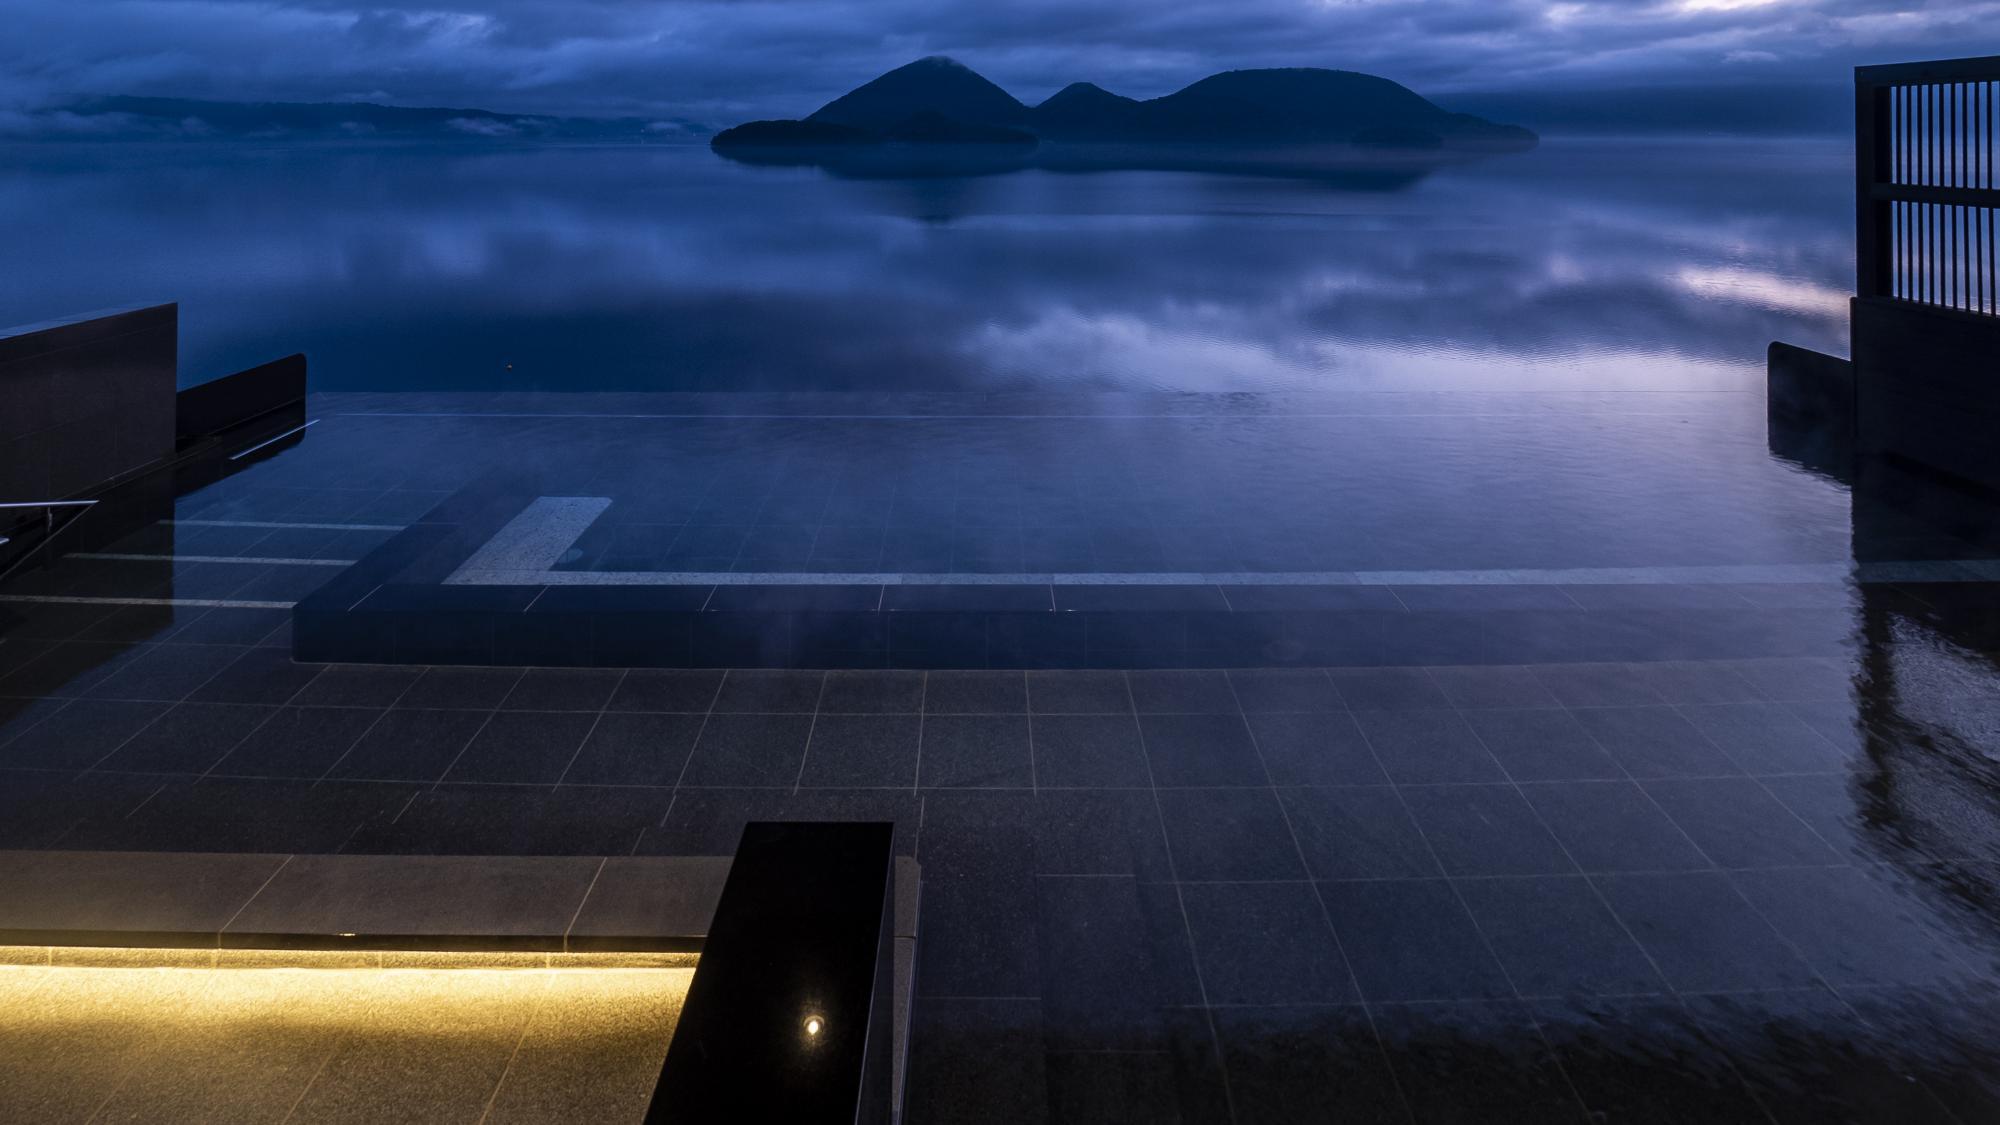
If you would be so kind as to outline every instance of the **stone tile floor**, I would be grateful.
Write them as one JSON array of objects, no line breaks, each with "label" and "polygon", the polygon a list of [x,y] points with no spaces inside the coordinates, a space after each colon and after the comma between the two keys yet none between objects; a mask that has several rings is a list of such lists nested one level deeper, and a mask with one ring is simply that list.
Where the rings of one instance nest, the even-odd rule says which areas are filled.
[{"label": "stone tile floor", "polygon": [[[1598,664],[1452,666],[1212,672],[715,672],[296,665],[285,607],[517,448],[543,449],[549,477],[596,489],[630,463],[631,448],[538,441],[559,421],[401,417],[332,420],[296,451],[178,501],[174,516],[107,549],[154,559],[77,559],[9,581],[0,616],[0,847],[329,853],[726,854],[750,818],[889,818],[926,875],[907,1121],[917,1122],[1732,1121],[1978,1121],[1999,1120],[2000,952],[2000,683],[1994,590],[1970,581],[1926,602],[1883,587],[1772,586],[1757,596],[1812,618],[1793,658]],[[1492,506],[1462,496],[1463,473],[1428,480],[1441,518],[1412,516],[1410,466],[1433,464],[1388,441],[1397,487],[1343,489],[1359,509],[1297,521],[1398,566],[1573,565],[1579,545],[1642,561],[1743,562],[1741,539],[1717,521],[1714,483],[1691,478],[1663,501],[1639,467],[1606,495],[1631,526],[1518,490]],[[1764,464],[1761,427],[1744,427],[1733,513],[1774,536],[1751,543],[1763,560],[1961,558],[1956,552],[1860,551],[1904,521]],[[816,481],[870,449],[844,444],[789,466]],[[1661,657],[1687,639],[1670,618],[1705,605],[1662,602]],[[1574,463],[1594,486],[1605,462],[1581,454]]]},{"label": "stone tile floor", "polygon": [[[411,853],[724,854],[749,818],[891,818],[925,875],[910,1121],[1693,1120],[1991,1120],[2000,1115],[2000,1074],[1984,1051],[2000,1027],[1993,886],[2000,854],[1984,764],[1941,751],[1934,717],[1897,725],[1864,703],[1868,680],[1845,658],[1631,664],[1189,672],[751,672],[311,666],[291,662],[283,611],[181,607],[144,642],[53,638],[115,635],[115,610],[45,608],[0,648],[0,847]],[[1951,680],[1951,730],[1990,731],[2000,700],[1992,680]]]}]

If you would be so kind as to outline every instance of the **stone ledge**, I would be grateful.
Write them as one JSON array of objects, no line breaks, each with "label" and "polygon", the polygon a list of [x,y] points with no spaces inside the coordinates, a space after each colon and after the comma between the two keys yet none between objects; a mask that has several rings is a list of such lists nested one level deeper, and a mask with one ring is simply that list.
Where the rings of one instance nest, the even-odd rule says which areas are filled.
[{"label": "stone ledge", "polygon": [[306,950],[501,951],[526,953],[699,952],[731,861],[728,857],[303,856],[256,854],[0,851],[0,945]]}]

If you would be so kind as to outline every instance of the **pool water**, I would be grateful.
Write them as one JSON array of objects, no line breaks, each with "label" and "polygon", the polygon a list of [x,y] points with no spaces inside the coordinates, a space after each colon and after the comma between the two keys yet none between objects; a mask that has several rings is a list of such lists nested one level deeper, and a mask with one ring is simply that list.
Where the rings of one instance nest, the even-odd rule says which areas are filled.
[{"label": "pool water", "polygon": [[343,395],[324,396],[300,446],[181,504],[183,517],[275,519],[331,486],[358,503],[366,492],[420,491],[436,498],[497,474],[533,478],[520,507],[542,495],[602,501],[545,560],[522,565],[578,573],[688,575],[813,575],[832,581],[891,575],[1076,582],[1098,574],[1133,581],[1397,581],[1577,581],[1600,569],[1640,581],[1663,569],[1742,582],[1793,571],[1823,582],[1845,579],[1850,529],[1845,488],[1769,455],[1754,397],[1716,393],[1621,396],[1546,393],[1505,396],[1045,396],[1017,399],[869,394],[780,401],[742,396],[664,396],[656,404],[565,395],[497,410],[467,396],[428,396],[383,410]]}]

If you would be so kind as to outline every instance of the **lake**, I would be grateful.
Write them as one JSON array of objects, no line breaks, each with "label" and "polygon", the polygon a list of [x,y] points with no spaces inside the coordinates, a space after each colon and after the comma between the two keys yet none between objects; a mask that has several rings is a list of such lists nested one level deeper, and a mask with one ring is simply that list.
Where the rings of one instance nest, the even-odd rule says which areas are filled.
[{"label": "lake", "polygon": [[500,470],[542,465],[546,488],[611,504],[558,567],[608,573],[582,580],[688,582],[776,575],[859,582],[878,574],[1082,581],[1323,581],[1421,572],[1434,581],[1570,581],[1592,567],[1641,581],[1844,579],[1850,559],[1847,489],[1769,452],[1762,399],[1765,346],[1775,339],[1841,352],[1852,263],[1851,154],[1842,142],[1557,139],[1532,152],[1369,181],[1136,171],[865,179],[732,163],[699,146],[598,147],[146,145],[19,148],[0,177],[0,314],[17,322],[140,301],[181,301],[183,382],[195,382],[298,350],[307,353],[321,421],[302,448],[203,502],[258,488],[353,487],[360,471],[437,498]]},{"label": "lake", "polygon": [[305,350],[316,390],[803,390],[956,391],[1740,390],[1760,387],[1764,345],[1777,338],[1842,353],[1852,269],[1851,148],[1843,140],[1553,139],[1533,153],[1447,167],[1397,189],[1355,190],[1323,181],[1159,172],[1046,173],[872,181],[734,164],[700,147],[274,146],[238,143],[12,147],[0,165],[0,322],[21,323],[131,302],[180,301],[186,383]]},{"label": "lake", "polygon": [[186,383],[303,350],[311,359],[310,428],[239,431],[128,519],[0,590],[0,844],[19,847],[410,854],[719,855],[755,820],[888,820],[924,878],[908,1064],[910,1121],[974,1112],[1024,1122],[1146,1094],[1142,1119],[1228,1120],[1228,1108],[1426,1120],[1474,1105],[1526,1122],[1657,1105],[1663,1120],[2000,1120],[1992,1067],[2000,824],[1993,592],[1992,505],[1945,497],[1943,521],[1772,452],[1763,375],[1772,339],[1843,354],[1854,261],[1852,148],[1838,140],[1552,139],[1532,153],[1452,166],[1396,186],[1162,171],[865,180],[731,163],[700,147],[38,146],[0,157],[0,321],[22,323],[110,305],[179,300]]}]

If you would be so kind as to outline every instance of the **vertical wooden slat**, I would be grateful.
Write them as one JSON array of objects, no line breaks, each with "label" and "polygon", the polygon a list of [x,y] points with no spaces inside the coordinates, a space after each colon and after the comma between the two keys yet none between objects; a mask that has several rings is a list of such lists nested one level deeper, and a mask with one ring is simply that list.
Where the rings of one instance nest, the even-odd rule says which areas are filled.
[{"label": "vertical wooden slat", "polygon": [[1925,300],[1935,302],[1938,298],[1937,252],[1938,220],[1936,204],[1925,203],[1923,207],[1925,235],[1924,258],[1924,271]]},{"label": "vertical wooden slat", "polygon": [[[1954,307],[1968,307],[1971,277],[1968,267],[1969,252],[1966,227],[1968,216],[1966,207],[1954,204],[1953,211],[1954,243],[1953,262],[1956,278],[1954,288]],[[1954,111],[1953,164],[1953,182],[1955,186],[1965,187],[1965,168],[1970,149],[1966,132],[1966,104],[1964,82],[1952,83]]]},{"label": "vertical wooden slat", "polygon": [[1893,205],[1896,216],[1896,275],[1890,296],[1910,296],[1910,209],[1899,203]]},{"label": "vertical wooden slat", "polygon": [[1887,200],[1876,200],[1874,187],[1889,174],[1891,133],[1888,124],[1890,105],[1888,88],[1871,83],[1857,74],[1856,97],[1857,128],[1856,189],[1857,217],[1857,292],[1864,297],[1883,296],[1891,291],[1890,259],[1883,239],[1888,217]]},{"label": "vertical wooden slat", "polygon": [[[1907,208],[1897,201],[1890,206],[1893,220],[1891,255],[1891,296],[1908,297],[1908,246],[1909,236]],[[1892,182],[1901,183],[1907,180],[1909,161],[1909,100],[1907,87],[1890,87],[1894,109],[1893,125],[1895,134],[1893,147],[1896,163]]]},{"label": "vertical wooden slat", "polygon": [[1856,70],[1857,292],[1863,296],[1887,296],[1980,315],[2000,315],[2000,66],[2000,59],[1975,59]]},{"label": "vertical wooden slat", "polygon": [[[1954,307],[1969,307],[1972,276],[1968,267],[1970,254],[1967,229],[1968,209],[1962,205],[1954,205],[1954,268],[1957,275]],[[1966,185],[1965,170],[1970,147],[1966,132],[1966,103],[1964,83],[1954,83],[1954,184],[1961,187]]]},{"label": "vertical wooden slat", "polygon": [[[1941,303],[1949,307],[1955,302],[1957,295],[1955,209],[1948,203],[1940,203],[1940,235]],[[1947,84],[1940,84],[1941,109],[1940,124],[1940,187],[1953,186],[1953,169],[1956,145],[1953,136],[1954,118],[1951,87]]]}]

